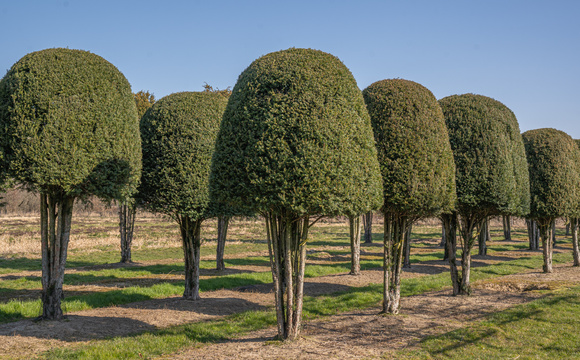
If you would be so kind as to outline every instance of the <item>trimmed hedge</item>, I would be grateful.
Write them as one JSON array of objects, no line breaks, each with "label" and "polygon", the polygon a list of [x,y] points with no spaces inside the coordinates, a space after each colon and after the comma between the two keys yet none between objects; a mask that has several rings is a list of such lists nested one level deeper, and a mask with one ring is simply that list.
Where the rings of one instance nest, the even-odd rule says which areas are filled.
[{"label": "trimmed hedge", "polygon": [[240,76],[234,88],[226,109],[216,145],[216,153],[212,164],[211,193],[213,198],[234,208],[245,208],[247,212],[282,211],[296,215],[317,214],[331,215],[342,214],[357,215],[379,207],[382,199],[380,175],[370,121],[361,93],[352,74],[335,56],[316,50],[293,48],[266,55],[254,61]]}]

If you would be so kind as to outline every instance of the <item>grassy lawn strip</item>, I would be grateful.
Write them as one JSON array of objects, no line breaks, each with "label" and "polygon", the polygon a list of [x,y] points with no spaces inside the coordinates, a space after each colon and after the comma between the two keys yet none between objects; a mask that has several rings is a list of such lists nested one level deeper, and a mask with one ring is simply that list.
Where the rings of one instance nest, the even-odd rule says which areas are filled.
[{"label": "grassy lawn strip", "polygon": [[402,351],[397,354],[396,358],[413,359],[527,359],[535,358],[558,359],[580,358],[580,295],[580,287],[555,292],[544,298],[490,315],[483,321],[473,323],[465,327],[437,336],[430,337],[422,341],[420,345],[420,350],[408,352]]},{"label": "grassy lawn strip", "polygon": [[[230,339],[251,331],[275,325],[275,315],[273,310],[246,312],[229,316],[222,319],[179,326],[153,332],[149,332],[133,336],[94,341],[69,348],[53,350],[45,354],[48,359],[86,359],[147,358],[175,352],[186,347],[200,346],[204,343],[211,343]],[[373,284],[368,286],[357,288],[327,296],[305,297],[304,310],[304,320],[308,321],[319,317],[329,316],[348,311],[376,306],[382,299],[382,284]],[[531,258],[524,258],[485,267],[473,269],[472,277],[474,280],[491,278],[525,271],[529,269],[536,269],[542,265],[541,255]],[[405,280],[401,284],[402,296],[408,296],[449,288],[449,273],[443,273]],[[556,254],[555,262],[569,261],[569,254]]]}]

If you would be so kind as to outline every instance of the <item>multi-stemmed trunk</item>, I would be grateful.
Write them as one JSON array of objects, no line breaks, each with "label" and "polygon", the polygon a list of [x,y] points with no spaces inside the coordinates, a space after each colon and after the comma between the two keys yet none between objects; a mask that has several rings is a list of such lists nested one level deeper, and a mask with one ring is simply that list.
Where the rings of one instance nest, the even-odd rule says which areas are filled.
[{"label": "multi-stemmed trunk", "polygon": [[308,237],[309,221],[309,216],[300,217],[269,212],[263,215],[266,220],[268,247],[274,287],[278,332],[278,338],[285,340],[292,340],[297,338],[300,332],[303,302],[303,294],[304,274],[306,258],[306,242]]},{"label": "multi-stemmed trunk", "polygon": [[446,252],[448,255],[448,260],[450,267],[450,272],[453,289],[453,295],[458,295],[460,292],[461,280],[458,268],[456,255],[457,253],[457,214],[454,212],[450,214],[442,214],[441,218],[444,230],[446,247]]},{"label": "multi-stemmed trunk", "polygon": [[511,217],[508,215],[504,215],[503,217],[502,215],[503,225],[504,239],[507,241],[511,241]]},{"label": "multi-stemmed trunk", "polygon": [[400,288],[404,237],[409,225],[413,222],[408,217],[393,213],[388,213],[384,212],[384,257],[383,261],[384,275],[383,308],[381,313],[398,314],[400,306]]},{"label": "multi-stemmed trunk", "polygon": [[403,269],[404,268],[411,268],[410,255],[411,234],[412,232],[412,224],[409,224],[407,231],[405,232],[404,243]]},{"label": "multi-stemmed trunk", "polygon": [[487,255],[487,243],[490,239],[489,224],[489,218],[487,217],[481,222],[480,227],[480,229],[478,237],[478,255]]},{"label": "multi-stemmed trunk", "polygon": [[538,223],[534,220],[530,219],[526,219],[526,223],[528,231],[529,243],[529,250],[535,251],[539,250],[539,232],[537,224]]},{"label": "multi-stemmed trunk", "polygon": [[485,218],[485,216],[481,216],[474,214],[467,214],[460,217],[460,238],[462,250],[462,263],[461,265],[462,269],[460,279],[460,286],[458,295],[470,295],[471,293],[470,275],[471,265],[471,251],[475,242],[474,231],[477,225],[481,223]]},{"label": "multi-stemmed trunk", "polygon": [[577,267],[580,266],[580,253],[578,237],[578,227],[580,220],[580,219],[576,218],[572,218],[569,220],[571,233],[572,234],[573,256],[573,266]]},{"label": "multi-stemmed trunk", "polygon": [[217,240],[216,263],[216,270],[220,271],[225,270],[224,257],[225,246],[230,217],[226,216],[218,216],[217,231]]},{"label": "multi-stemmed trunk", "polygon": [[361,216],[349,216],[349,233],[350,237],[351,259],[351,268],[350,275],[360,275],[360,258],[361,224]]},{"label": "multi-stemmed trunk", "polygon": [[69,242],[74,198],[66,195],[41,193],[40,197],[42,269],[42,298],[43,312],[39,319],[56,320],[60,320],[64,317],[61,307],[61,302],[64,297],[63,288],[64,276],[68,245]]},{"label": "multi-stemmed trunk", "polygon": [[124,202],[119,205],[119,227],[120,231],[121,263],[128,263],[132,262],[131,251],[134,229],[136,210],[136,206],[133,204],[129,204]]},{"label": "multi-stemmed trunk", "polygon": [[542,219],[538,219],[537,221],[540,237],[542,242],[543,252],[543,260],[544,258],[543,271],[545,273],[549,273],[553,272],[552,262],[553,252],[553,242],[552,233],[553,229],[552,225],[555,219],[549,218]]},{"label": "multi-stemmed trunk", "polygon": [[183,297],[188,300],[196,300],[200,299],[199,292],[200,258],[201,236],[201,226],[203,219],[193,219],[186,215],[177,215],[176,218],[179,225],[182,239],[182,245],[184,254],[185,270],[185,287]]},{"label": "multi-stemmed trunk", "polygon": [[373,215],[372,211],[370,211],[362,216],[364,231],[364,241],[367,245],[372,243],[372,225]]}]

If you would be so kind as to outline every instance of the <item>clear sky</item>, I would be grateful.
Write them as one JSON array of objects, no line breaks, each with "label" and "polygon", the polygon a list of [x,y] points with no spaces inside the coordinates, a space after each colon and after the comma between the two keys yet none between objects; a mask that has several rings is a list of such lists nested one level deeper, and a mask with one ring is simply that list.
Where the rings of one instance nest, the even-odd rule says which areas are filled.
[{"label": "clear sky", "polygon": [[234,86],[238,76],[253,60],[270,52],[294,47],[318,49],[338,56],[352,72],[362,90],[378,79],[401,78],[416,81],[431,90],[438,99],[452,94],[475,93],[495,98],[514,110],[522,131],[544,127],[552,127],[565,131],[574,138],[580,138],[580,0],[498,0],[352,1],[332,0],[206,1],[58,0],[0,0],[0,71],[4,72],[27,53],[47,48],[60,47],[88,50],[103,57],[118,67],[131,83],[133,91],[148,90],[158,98],[178,91],[202,91],[204,82],[221,89]]}]

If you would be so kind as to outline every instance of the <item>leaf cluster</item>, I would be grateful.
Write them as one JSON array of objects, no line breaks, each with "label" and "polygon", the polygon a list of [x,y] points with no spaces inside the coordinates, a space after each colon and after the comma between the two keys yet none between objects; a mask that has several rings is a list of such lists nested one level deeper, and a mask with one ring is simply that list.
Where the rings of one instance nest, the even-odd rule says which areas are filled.
[{"label": "leaf cluster", "polygon": [[445,118],[456,167],[456,183],[459,212],[465,214],[475,212],[487,215],[502,214],[525,215],[529,207],[529,180],[526,174],[527,163],[518,124],[514,114],[505,105],[494,99],[479,95],[466,94],[450,96],[439,100]]},{"label": "leaf cluster", "polygon": [[153,94],[146,91],[141,90],[134,94],[134,97],[137,109],[138,114],[138,118],[141,119],[145,113],[155,102],[155,98]]},{"label": "leaf cluster", "polygon": [[310,214],[332,215],[337,214],[359,214],[380,206],[382,188],[374,141],[369,117],[360,91],[352,74],[340,60],[329,54],[317,50],[292,48],[268,54],[254,61],[239,77],[228,103],[218,137],[212,168],[211,183],[212,197],[233,207],[258,212],[290,213],[299,216]]},{"label": "leaf cluster", "polygon": [[206,92],[182,92],[169,95],[159,100],[149,109],[141,120],[141,130],[143,141],[143,173],[139,196],[149,210],[173,216],[188,216],[194,220],[207,217],[210,204],[208,185],[211,161],[220,124],[227,102],[227,98],[218,93]]},{"label": "leaf cluster", "polygon": [[96,195],[104,199],[128,197],[136,189],[141,170],[141,145],[136,107],[129,83],[120,71],[101,57],[86,51],[65,49],[48,49],[28,54],[14,64],[0,82],[0,138],[3,157],[3,166],[16,181],[35,191],[60,194],[84,198],[90,195]]},{"label": "leaf cluster", "polygon": [[435,215],[441,211],[451,211],[454,207],[456,198],[455,191],[455,166],[442,111],[434,95],[427,89],[418,83],[401,79],[392,79],[375,82],[362,91],[372,123],[383,181],[385,211],[411,216],[422,216]]},{"label": "leaf cluster", "polygon": [[563,216],[577,216],[580,199],[580,176],[578,172],[580,161],[580,151],[575,141],[567,134],[559,130],[547,128],[526,131],[523,136],[529,168],[531,199],[530,217],[535,219],[550,218],[555,218]]}]

